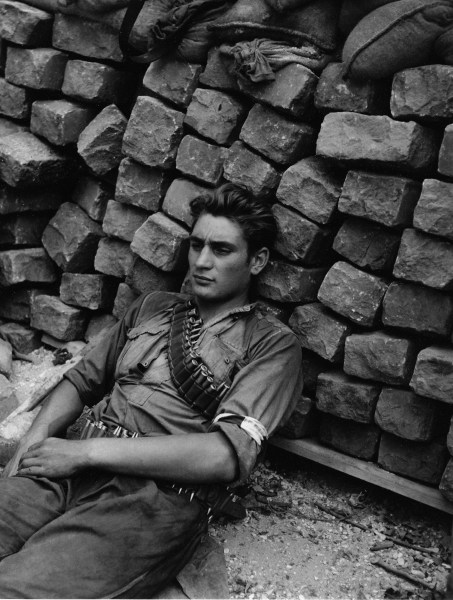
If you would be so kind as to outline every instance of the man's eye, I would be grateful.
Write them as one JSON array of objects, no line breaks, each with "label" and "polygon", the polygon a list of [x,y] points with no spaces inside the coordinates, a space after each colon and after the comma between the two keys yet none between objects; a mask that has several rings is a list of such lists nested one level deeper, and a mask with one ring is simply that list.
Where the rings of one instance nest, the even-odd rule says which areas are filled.
[{"label": "man's eye", "polygon": [[192,241],[190,243],[190,248],[197,251],[201,250],[202,246],[202,245],[200,242]]},{"label": "man's eye", "polygon": [[232,251],[228,248],[224,247],[220,247],[214,249],[215,254],[222,255],[226,255],[230,253]]}]

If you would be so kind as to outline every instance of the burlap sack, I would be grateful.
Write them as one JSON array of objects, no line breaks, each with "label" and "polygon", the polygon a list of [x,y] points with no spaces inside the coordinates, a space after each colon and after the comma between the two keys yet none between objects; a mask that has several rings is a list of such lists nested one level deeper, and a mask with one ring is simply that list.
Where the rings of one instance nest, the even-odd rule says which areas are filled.
[{"label": "burlap sack", "polygon": [[339,29],[343,35],[348,35],[361,19],[377,8],[395,1],[396,0],[343,0],[339,18]]},{"label": "burlap sack", "polygon": [[339,11],[341,4],[338,0],[315,0],[299,8],[280,13],[275,10],[264,0],[238,0],[228,12],[210,26],[215,35],[216,41],[235,43],[241,41],[252,40],[256,38],[266,38],[286,42],[297,47],[307,41],[316,45],[326,52],[331,52],[335,49],[337,40],[337,23]]},{"label": "burlap sack", "polygon": [[147,0],[144,5],[133,27],[129,40],[136,50],[147,55],[143,58],[143,62],[156,60],[164,55],[171,54],[176,58],[186,62],[199,63],[205,62],[208,50],[212,43],[212,35],[207,26],[218,18],[230,7],[231,3],[226,0]]},{"label": "burlap sack", "polygon": [[453,26],[444,32],[436,39],[434,47],[434,55],[436,60],[442,64],[453,65]]},{"label": "burlap sack", "polygon": [[265,0],[268,5],[273,9],[278,12],[282,12],[295,9],[314,1],[315,0]]},{"label": "burlap sack", "polygon": [[453,22],[453,2],[449,0],[399,0],[376,9],[361,20],[347,38],[343,50],[343,61],[345,65],[345,76],[363,79],[377,79],[389,77],[401,70],[426,64],[430,61],[435,41]]}]

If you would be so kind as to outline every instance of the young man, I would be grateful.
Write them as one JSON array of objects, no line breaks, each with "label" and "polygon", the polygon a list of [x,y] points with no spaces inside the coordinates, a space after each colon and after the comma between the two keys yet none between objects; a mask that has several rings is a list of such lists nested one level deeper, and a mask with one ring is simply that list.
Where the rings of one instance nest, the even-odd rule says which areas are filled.
[{"label": "young man", "polygon": [[[236,508],[224,486],[246,480],[266,439],[290,413],[302,391],[301,349],[293,333],[275,318],[260,312],[250,299],[252,281],[265,267],[277,228],[270,208],[228,183],[210,195],[191,202],[194,224],[190,239],[189,261],[192,296],[158,292],[140,297],[102,343],[66,374],[66,378],[50,396],[0,480],[0,598],[129,597],[150,597],[175,576],[190,557],[206,528],[210,515]],[[80,441],[55,438],[80,415],[85,405],[93,409]]]}]

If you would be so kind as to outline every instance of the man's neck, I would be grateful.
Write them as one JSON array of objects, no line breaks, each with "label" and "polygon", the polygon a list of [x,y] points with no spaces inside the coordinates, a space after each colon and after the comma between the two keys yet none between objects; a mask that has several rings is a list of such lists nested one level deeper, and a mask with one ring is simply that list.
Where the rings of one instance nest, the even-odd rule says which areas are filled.
[{"label": "man's neck", "polygon": [[214,319],[218,316],[229,311],[245,306],[250,303],[248,296],[245,296],[241,298],[235,298],[230,301],[224,301],[220,303],[207,302],[195,297],[195,302],[197,305],[199,314],[203,321],[206,323]]}]

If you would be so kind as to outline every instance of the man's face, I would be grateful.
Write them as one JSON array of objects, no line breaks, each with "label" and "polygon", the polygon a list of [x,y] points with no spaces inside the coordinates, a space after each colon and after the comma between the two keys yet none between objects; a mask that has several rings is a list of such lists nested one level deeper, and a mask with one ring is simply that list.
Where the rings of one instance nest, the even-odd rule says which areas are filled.
[{"label": "man's face", "polygon": [[189,261],[190,277],[193,293],[200,303],[220,305],[224,308],[236,306],[247,303],[251,276],[258,273],[264,266],[267,261],[267,250],[263,249],[266,257],[262,266],[258,264],[264,261],[256,256],[248,257],[248,246],[241,228],[233,221],[225,217],[202,214],[197,221],[190,238]]}]

